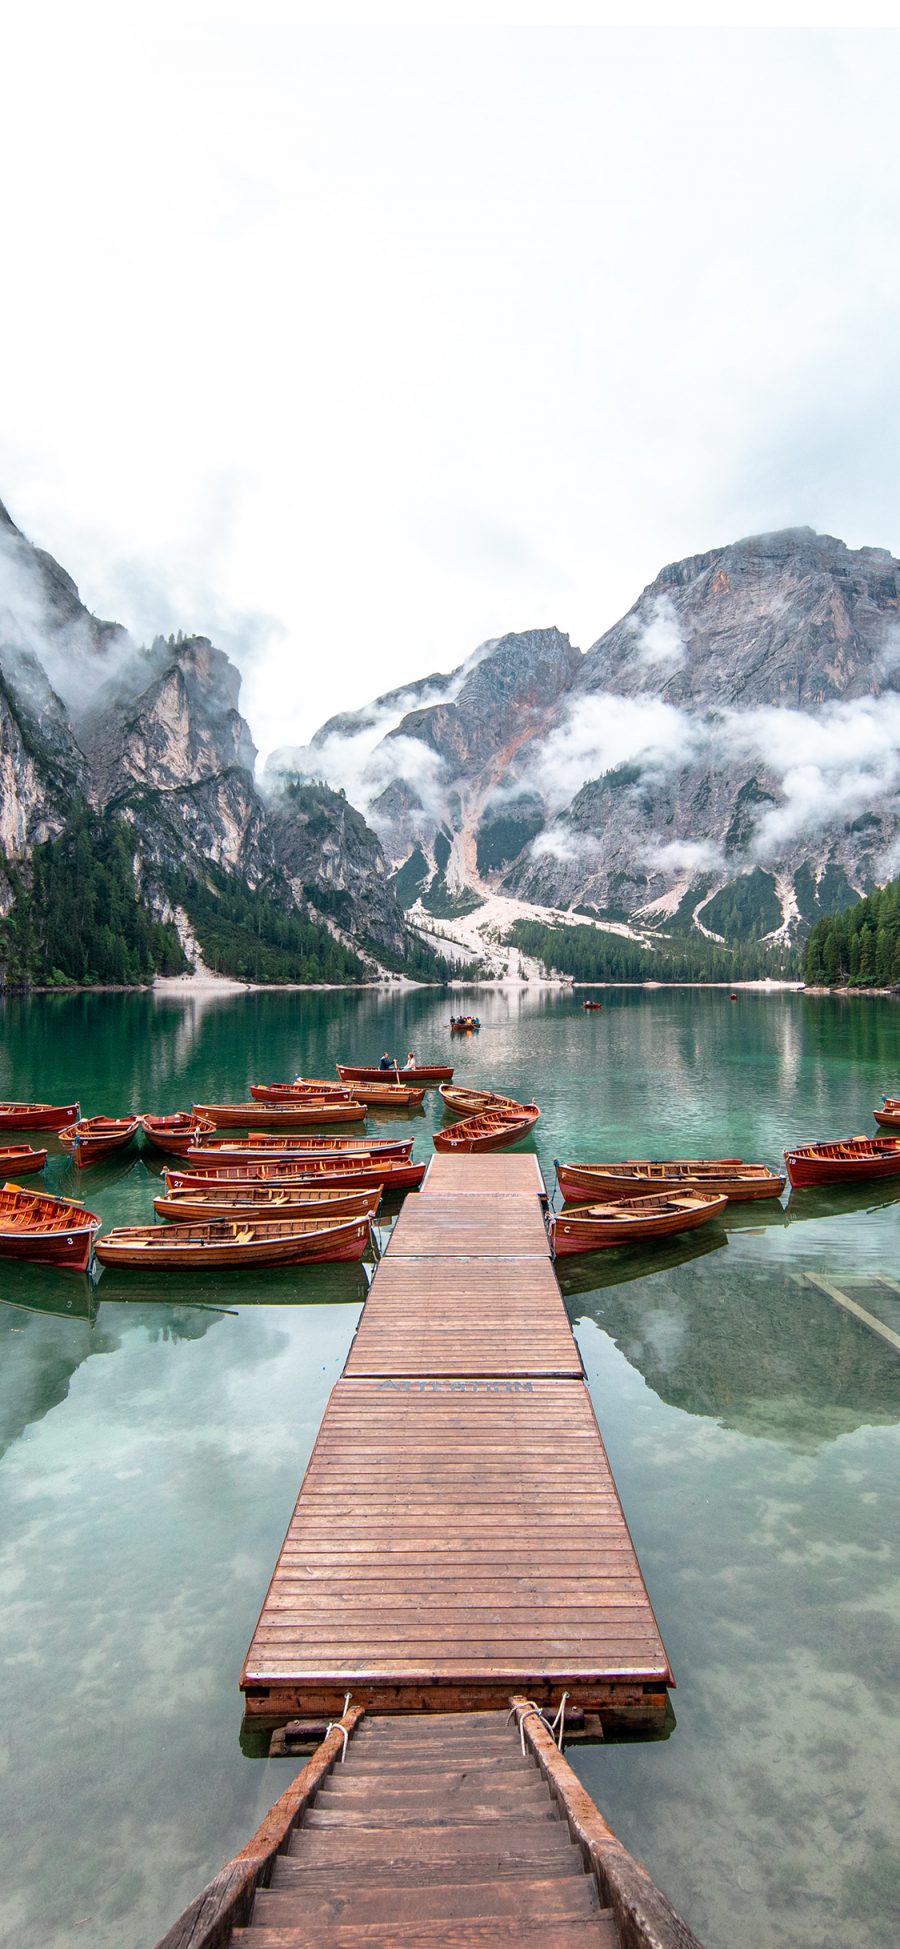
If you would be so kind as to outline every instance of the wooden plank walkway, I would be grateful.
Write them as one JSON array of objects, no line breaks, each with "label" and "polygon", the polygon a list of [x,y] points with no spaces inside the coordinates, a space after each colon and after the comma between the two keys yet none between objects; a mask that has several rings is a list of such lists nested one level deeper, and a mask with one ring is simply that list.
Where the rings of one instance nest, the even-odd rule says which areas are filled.
[{"label": "wooden plank walkway", "polygon": [[454,1156],[449,1153],[436,1153],[431,1161],[422,1189],[423,1195],[476,1195],[481,1197],[503,1195],[546,1197],[546,1189],[537,1157],[529,1153],[518,1155],[491,1154]]},{"label": "wooden plank walkway", "polygon": [[[248,1723],[275,1726],[299,1714],[337,1716],[347,1692],[372,1712],[502,1708],[514,1691],[556,1706],[562,1693],[609,1724],[659,1725],[665,1713],[671,1674],[578,1361],[553,1274],[533,1157],[436,1158],[423,1196],[408,1197],[371,1291],[345,1373],[333,1391],[242,1673]],[[461,1192],[448,1191],[459,1171]]]},{"label": "wooden plank walkway", "polygon": [[499,1260],[491,1264],[487,1304],[483,1264],[473,1259],[425,1260],[391,1254],[385,1259],[371,1288],[344,1371],[348,1378],[366,1378],[402,1375],[582,1377],[582,1367],[552,1265],[547,1260]]}]

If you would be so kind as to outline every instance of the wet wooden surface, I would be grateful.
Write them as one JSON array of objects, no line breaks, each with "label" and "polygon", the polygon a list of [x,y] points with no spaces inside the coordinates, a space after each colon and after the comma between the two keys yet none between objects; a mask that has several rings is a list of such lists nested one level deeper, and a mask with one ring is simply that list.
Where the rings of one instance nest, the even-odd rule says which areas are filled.
[{"label": "wet wooden surface", "polygon": [[545,1196],[545,1186],[537,1156],[525,1153],[520,1155],[485,1154],[454,1157],[449,1154],[435,1154],[429,1166],[422,1190],[429,1195],[475,1195],[480,1197],[502,1195]]},{"label": "wet wooden surface", "polygon": [[[557,1703],[561,1692],[614,1722],[660,1724],[669,1666],[619,1500],[554,1274],[532,1158],[440,1158],[445,1189],[407,1199],[371,1291],[343,1376],[333,1391],[241,1676],[249,1720],[276,1725],[299,1713],[338,1712],[345,1692],[375,1712],[503,1707],[512,1690]],[[497,1195],[498,1165],[505,1168],[505,1188]]]},{"label": "wet wooden surface", "polygon": [[480,1259],[427,1260],[390,1255],[382,1264],[365,1305],[344,1372],[354,1378],[394,1375],[553,1376],[581,1379],[581,1364],[552,1264],[544,1260],[493,1261],[487,1270]]}]

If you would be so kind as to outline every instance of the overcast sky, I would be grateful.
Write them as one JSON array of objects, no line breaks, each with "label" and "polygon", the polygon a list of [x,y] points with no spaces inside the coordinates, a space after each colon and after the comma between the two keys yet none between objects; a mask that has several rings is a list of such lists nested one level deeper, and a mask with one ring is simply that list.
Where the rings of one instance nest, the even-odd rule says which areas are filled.
[{"label": "overcast sky", "polygon": [[553,622],[587,648],[667,561],[761,529],[808,523],[855,544],[900,548],[900,322],[898,34],[771,30],[306,28],[275,24],[97,29],[81,19],[48,35],[17,28],[0,75],[3,240],[1,497],[20,526],[68,567],[89,606],[146,636],[180,627],[214,634],[245,669],[244,705],[261,748],[303,740],[331,712],[463,659],[485,637]]}]

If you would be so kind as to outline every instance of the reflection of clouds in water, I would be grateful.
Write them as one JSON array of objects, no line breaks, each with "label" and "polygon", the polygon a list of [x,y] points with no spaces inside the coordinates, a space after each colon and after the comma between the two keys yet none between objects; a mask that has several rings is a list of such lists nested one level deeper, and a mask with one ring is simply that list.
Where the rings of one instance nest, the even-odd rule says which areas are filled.
[{"label": "reflection of clouds in water", "polygon": [[[595,1403],[656,1613],[676,1672],[676,1731],[668,1744],[570,1750],[569,1758],[609,1819],[705,1943],[738,1949],[778,1940],[805,1949],[843,1938],[857,1949],[882,1949],[895,1942],[890,1891],[900,1869],[893,1833],[900,1769],[894,1677],[900,1624],[899,1517],[893,1486],[900,1455],[898,1427],[861,1428],[811,1452],[800,1452],[684,1413],[659,1401],[606,1338],[585,1322],[579,1336]],[[832,1366],[832,1393],[841,1389],[844,1377],[840,1359]]]}]

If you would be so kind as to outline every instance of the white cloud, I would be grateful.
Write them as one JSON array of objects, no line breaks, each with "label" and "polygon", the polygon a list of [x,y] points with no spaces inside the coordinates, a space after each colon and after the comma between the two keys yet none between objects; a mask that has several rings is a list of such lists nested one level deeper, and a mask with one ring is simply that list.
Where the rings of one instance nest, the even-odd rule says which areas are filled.
[{"label": "white cloud", "polygon": [[783,802],[767,807],[757,822],[749,851],[756,860],[774,859],[785,846],[801,837],[814,838],[820,831],[870,810],[889,811],[900,787],[900,696],[890,693],[881,697],[828,702],[816,713],[775,707],[723,714],[721,721],[721,745],[732,757],[756,759],[776,777]]},{"label": "white cloud", "polygon": [[667,842],[659,841],[646,847],[641,854],[643,862],[666,874],[684,875],[691,876],[699,872],[720,871],[725,865],[724,856],[719,846],[713,841],[674,840]]},{"label": "white cloud", "polygon": [[673,670],[686,660],[687,646],[679,619],[669,596],[664,592],[659,592],[646,603],[642,611],[629,619],[628,628],[636,636],[637,661],[658,674]]},{"label": "white cloud", "polygon": [[583,784],[625,764],[637,764],[657,777],[686,763],[703,734],[687,713],[656,698],[624,698],[611,693],[593,693],[570,698],[562,722],[544,739],[530,747],[522,765],[522,780],[539,790],[552,811],[568,805]]}]

